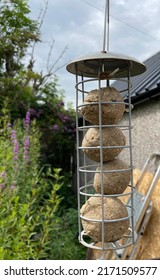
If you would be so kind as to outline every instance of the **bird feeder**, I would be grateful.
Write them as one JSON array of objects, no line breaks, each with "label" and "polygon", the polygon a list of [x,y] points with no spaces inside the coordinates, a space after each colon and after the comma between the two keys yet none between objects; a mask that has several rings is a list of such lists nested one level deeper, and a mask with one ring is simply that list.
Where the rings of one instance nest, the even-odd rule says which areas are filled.
[{"label": "bird feeder", "polygon": [[[67,71],[75,75],[76,79],[76,122],[77,144],[77,185],[78,207],[79,231],[79,241],[88,248],[101,250],[103,254],[106,252],[109,259],[110,252],[118,252],[134,243],[136,238],[136,233],[134,229],[134,217],[135,213],[134,200],[132,144],[132,137],[131,112],[132,108],[131,99],[131,77],[142,74],[146,69],[145,65],[136,59],[132,57],[109,51],[109,1],[107,0],[105,4],[103,50],[98,52],[88,54],[71,61],[67,66]],[[120,92],[111,85],[117,80],[121,80],[122,85]],[[124,149],[129,161],[125,162],[121,157]],[[128,114],[127,121],[123,122],[123,115]],[[129,191],[124,191],[129,187]],[[127,199],[127,203],[122,202]]]}]

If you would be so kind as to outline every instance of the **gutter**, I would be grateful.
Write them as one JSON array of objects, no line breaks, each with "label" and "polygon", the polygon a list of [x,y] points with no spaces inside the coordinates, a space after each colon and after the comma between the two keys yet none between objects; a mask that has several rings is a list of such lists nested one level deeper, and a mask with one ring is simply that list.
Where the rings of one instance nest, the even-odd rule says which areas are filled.
[{"label": "gutter", "polygon": [[[147,101],[152,99],[156,99],[160,97],[160,85],[158,82],[157,87],[158,88],[155,88],[151,90],[150,90],[146,88],[145,91],[146,92],[140,93],[136,93],[135,95],[131,97],[131,102],[134,106]],[[128,102],[128,99],[125,99],[125,102]]]}]

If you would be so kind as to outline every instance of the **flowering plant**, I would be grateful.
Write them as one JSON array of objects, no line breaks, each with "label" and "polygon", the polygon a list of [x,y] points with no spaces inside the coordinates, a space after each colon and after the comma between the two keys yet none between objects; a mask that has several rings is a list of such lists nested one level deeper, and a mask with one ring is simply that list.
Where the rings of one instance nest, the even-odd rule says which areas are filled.
[{"label": "flowering plant", "polygon": [[75,110],[70,106],[66,107],[63,101],[63,95],[57,88],[56,79],[46,84],[41,93],[39,97],[39,102],[35,105],[36,104],[31,105],[30,113],[31,119],[36,119],[38,127],[40,128],[41,134],[41,160],[42,164],[50,164],[58,168],[62,168],[63,172],[71,172],[71,160],[75,151],[76,128],[75,117]]},{"label": "flowering plant", "polygon": [[0,131],[0,216],[0,259],[39,259],[48,258],[51,243],[53,243],[52,233],[57,224],[57,219],[55,215],[61,200],[57,194],[57,192],[61,186],[62,178],[59,174],[60,170],[58,169],[51,170],[50,167],[43,175],[43,170],[39,170],[39,157],[40,145],[39,140],[40,134],[34,121],[30,124],[30,114],[28,111],[24,122],[18,121],[12,126],[4,108],[3,110],[3,115],[0,119],[1,130]]}]

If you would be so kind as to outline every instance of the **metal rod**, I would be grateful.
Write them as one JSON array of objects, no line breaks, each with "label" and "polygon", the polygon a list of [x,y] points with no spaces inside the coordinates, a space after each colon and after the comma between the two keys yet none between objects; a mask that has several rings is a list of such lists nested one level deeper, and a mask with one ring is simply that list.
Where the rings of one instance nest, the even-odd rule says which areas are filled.
[{"label": "metal rod", "polygon": [[[106,52],[106,44],[107,46],[107,53],[109,50],[109,0],[106,0],[105,6],[105,10],[104,23],[104,29],[103,44],[103,52]],[[106,41],[107,39],[107,43]]]},{"label": "metal rod", "polygon": [[[101,80],[99,79],[98,83],[99,93],[98,91],[99,97],[99,126],[100,142],[100,158],[101,174],[101,195],[102,201],[101,199],[102,211],[102,226],[101,230],[102,234],[102,250],[104,250],[104,243],[105,239],[104,234],[104,203],[104,193],[103,176],[103,151],[102,134],[102,115],[101,98]],[[99,77],[100,75],[101,68],[99,64],[99,66]]]},{"label": "metal rod", "polygon": [[[84,78],[82,73],[81,77],[82,85],[82,98],[83,104],[85,99],[84,92],[85,94],[84,85]],[[87,163],[86,159],[86,155],[84,153],[83,162],[85,166]],[[84,174],[84,180],[86,186],[87,184],[87,173]],[[84,118],[83,119],[83,126],[87,125],[86,124],[86,122]],[[83,138],[85,136],[85,132],[83,129]],[[87,199],[87,198],[86,196],[85,199],[85,203]]]},{"label": "metal rod", "polygon": [[131,197],[131,223],[132,233],[132,237],[133,243],[135,242],[134,229],[134,200],[133,193],[134,195],[133,188],[133,165],[132,148],[132,141],[131,124],[131,108],[132,110],[131,103],[131,94],[130,87],[131,89],[130,80],[130,70],[131,66],[129,61],[128,70],[128,93],[129,97],[128,95],[129,105],[129,136],[130,155],[130,159],[131,175],[131,190],[132,188]]},{"label": "metal rod", "polygon": [[[141,211],[141,213],[140,217],[142,217],[143,217],[146,211],[148,206],[151,199],[151,196],[155,186],[156,185],[160,175],[160,165],[159,163],[159,167],[158,167],[154,176],[151,182],[148,190],[144,200],[144,205]],[[139,219],[136,224],[136,228],[135,226],[136,230],[137,230],[137,229],[140,225],[140,223],[141,219],[139,217]],[[144,172],[143,174],[145,175]]]},{"label": "metal rod", "polygon": [[[80,186],[80,177],[79,168],[80,156],[79,154],[80,152],[78,148],[79,146],[79,135],[78,126],[79,128],[78,119],[78,110],[76,109],[76,136],[77,144],[76,148],[77,152],[77,194],[78,202],[77,200],[78,206],[78,220],[79,236],[79,241],[81,241],[81,237],[80,233],[82,229],[81,225],[80,214],[80,196],[79,192]],[[76,88],[76,108],[78,107],[78,88]],[[76,69],[76,84],[78,83],[77,66],[77,64],[75,65]]]}]

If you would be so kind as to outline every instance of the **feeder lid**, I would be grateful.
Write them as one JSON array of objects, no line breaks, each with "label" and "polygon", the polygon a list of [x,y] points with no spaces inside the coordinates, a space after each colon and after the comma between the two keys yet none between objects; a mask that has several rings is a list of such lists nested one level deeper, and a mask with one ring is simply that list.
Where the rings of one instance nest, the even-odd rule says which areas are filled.
[{"label": "feeder lid", "polygon": [[99,69],[103,69],[102,70],[100,74],[105,78],[110,78],[112,77],[117,78],[121,78],[128,77],[128,70],[130,67],[130,76],[135,76],[141,74],[146,71],[146,66],[138,60],[132,57],[126,56],[118,53],[106,52],[97,52],[82,56],[70,62],[66,67],[67,71],[73,74],[82,75],[85,77],[97,78],[99,75]]}]

